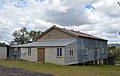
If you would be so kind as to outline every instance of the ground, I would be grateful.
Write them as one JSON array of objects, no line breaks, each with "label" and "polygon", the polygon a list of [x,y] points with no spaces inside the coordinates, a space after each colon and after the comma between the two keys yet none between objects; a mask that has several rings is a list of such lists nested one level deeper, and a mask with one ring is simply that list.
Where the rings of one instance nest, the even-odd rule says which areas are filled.
[{"label": "ground", "polygon": [[9,60],[0,60],[0,65],[8,67],[13,67],[22,69],[31,71],[45,74],[50,74],[56,76],[120,76],[120,66],[112,66],[108,65],[100,66],[66,66],[58,65],[47,63],[45,63],[31,62],[25,61]]},{"label": "ground", "polygon": [[54,75],[46,74],[38,73],[30,71],[28,71],[16,68],[12,67],[14,68],[8,67],[0,66],[0,76],[52,76]]}]

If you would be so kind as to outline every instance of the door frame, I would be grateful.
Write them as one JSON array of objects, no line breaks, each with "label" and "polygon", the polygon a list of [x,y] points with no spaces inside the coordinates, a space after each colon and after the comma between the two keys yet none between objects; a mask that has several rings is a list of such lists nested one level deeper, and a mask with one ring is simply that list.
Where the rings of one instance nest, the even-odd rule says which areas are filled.
[{"label": "door frame", "polygon": [[[45,62],[45,48],[37,48],[37,61],[39,62],[40,61],[40,62]],[[40,54],[39,51],[41,51],[42,50],[43,53],[44,55],[42,55],[43,56],[43,60],[39,60],[39,56],[40,56]],[[42,49],[40,50],[40,49]],[[44,52],[43,51],[44,51]]]}]

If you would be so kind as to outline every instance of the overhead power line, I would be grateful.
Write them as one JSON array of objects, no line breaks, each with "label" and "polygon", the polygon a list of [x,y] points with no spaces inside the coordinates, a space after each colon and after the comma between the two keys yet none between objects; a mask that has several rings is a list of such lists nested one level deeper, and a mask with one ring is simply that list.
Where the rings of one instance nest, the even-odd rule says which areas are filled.
[{"label": "overhead power line", "polygon": [[[85,8],[77,14],[71,19],[67,22],[67,24],[72,22],[76,17],[79,17],[77,16],[84,12],[87,8]],[[93,0],[89,5],[89,6],[93,4],[95,1],[96,0]]]}]

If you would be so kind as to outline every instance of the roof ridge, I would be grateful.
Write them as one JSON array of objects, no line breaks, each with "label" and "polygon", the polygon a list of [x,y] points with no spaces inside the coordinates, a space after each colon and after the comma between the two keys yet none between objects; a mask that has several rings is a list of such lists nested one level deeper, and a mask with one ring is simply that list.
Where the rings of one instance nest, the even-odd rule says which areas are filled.
[{"label": "roof ridge", "polygon": [[37,38],[37,39],[44,35],[44,33],[45,35],[47,31],[48,32],[53,29],[57,29],[61,31],[71,35],[75,37],[79,37],[80,36],[94,39],[104,40],[108,41],[107,40],[96,36],[85,33],[84,32],[76,31],[72,29],[71,30],[64,28],[56,27],[58,26],[54,25],[48,29],[42,34]]},{"label": "roof ridge", "polygon": [[[77,31],[72,29],[70,30],[65,28],[61,28],[56,26],[54,27],[64,30],[73,34],[77,36],[79,36],[87,37],[95,39],[105,40],[107,40],[93,35],[89,34],[79,31]],[[82,35],[80,35],[80,34],[81,34]],[[86,36],[83,36],[84,35]]]}]

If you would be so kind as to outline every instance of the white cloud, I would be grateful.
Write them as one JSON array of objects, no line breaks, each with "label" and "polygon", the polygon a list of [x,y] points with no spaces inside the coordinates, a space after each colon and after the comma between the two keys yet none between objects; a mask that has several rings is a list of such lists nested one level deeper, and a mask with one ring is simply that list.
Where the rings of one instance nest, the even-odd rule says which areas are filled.
[{"label": "white cloud", "polygon": [[[95,2],[91,5],[96,8],[96,11],[91,12],[89,9],[86,10],[81,13],[82,10],[85,9],[84,6],[85,4],[89,4],[94,0],[76,0],[72,1],[68,0],[44,0],[41,2],[35,2],[35,0],[29,0],[29,5],[26,7],[22,8],[18,8],[14,6],[14,5],[17,0],[4,0],[4,5],[1,7],[0,5],[0,41],[10,42],[8,41],[12,40],[12,35],[11,35],[14,31],[19,29],[23,27],[27,27],[29,31],[30,30],[41,30],[43,31],[55,24],[61,27],[65,27],[71,29],[71,28],[77,30],[91,34],[104,38],[108,39],[109,40],[108,43],[119,43],[120,41],[120,37],[118,33],[119,33],[120,28],[120,6],[116,3],[120,0],[108,0],[110,1],[104,0],[95,0]],[[70,20],[73,19],[72,21]]]}]

